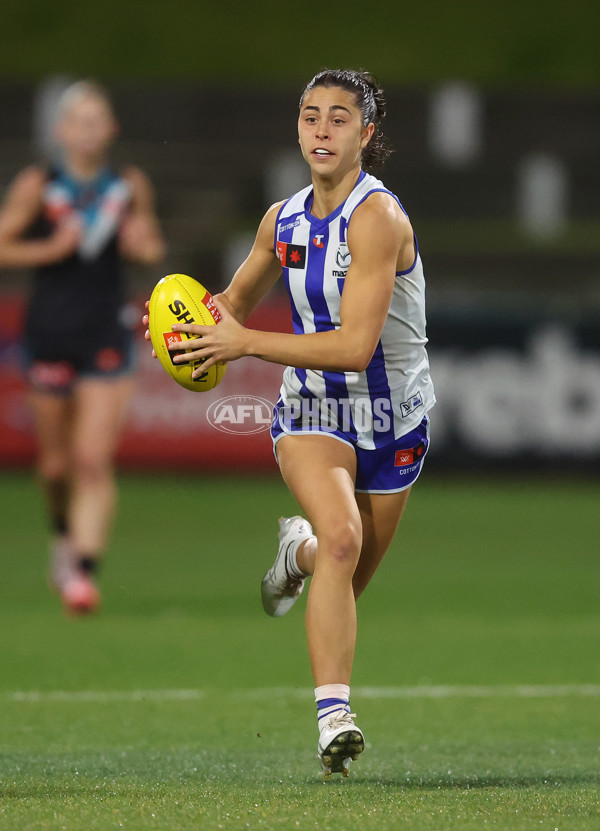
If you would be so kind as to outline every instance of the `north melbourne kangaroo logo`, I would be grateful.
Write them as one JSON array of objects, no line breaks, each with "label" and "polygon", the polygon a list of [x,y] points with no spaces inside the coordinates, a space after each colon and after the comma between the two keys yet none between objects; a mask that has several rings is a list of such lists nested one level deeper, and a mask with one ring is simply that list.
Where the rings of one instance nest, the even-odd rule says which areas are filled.
[{"label": "north melbourne kangaroo logo", "polygon": [[338,266],[342,269],[347,270],[350,264],[351,260],[351,255],[348,249],[347,244],[341,243],[336,255],[336,261]]}]

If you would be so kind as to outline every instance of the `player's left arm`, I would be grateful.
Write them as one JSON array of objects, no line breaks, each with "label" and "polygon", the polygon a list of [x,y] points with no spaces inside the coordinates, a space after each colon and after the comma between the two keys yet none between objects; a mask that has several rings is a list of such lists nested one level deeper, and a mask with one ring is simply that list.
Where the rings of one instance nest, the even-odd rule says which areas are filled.
[{"label": "player's left arm", "polygon": [[394,288],[397,272],[410,267],[414,258],[413,230],[406,215],[392,196],[384,192],[375,192],[356,209],[348,226],[347,241],[351,257],[351,263],[345,280],[340,309],[340,333],[353,339],[361,371],[370,363],[380,338],[388,314]]},{"label": "player's left arm", "polygon": [[153,264],[162,260],[165,256],[166,248],[156,213],[154,192],[151,182],[143,172],[135,167],[130,167],[122,174],[131,189],[131,199],[128,211],[124,219],[119,232],[119,249],[122,255],[129,259],[146,264]]},{"label": "player's left arm", "polygon": [[305,368],[335,371],[362,371],[368,366],[378,343],[389,309],[397,270],[402,269],[414,253],[412,227],[396,201],[387,193],[374,193],[356,209],[349,225],[347,240],[352,259],[345,281],[340,310],[340,327],[331,331],[297,335],[258,331],[244,328],[222,306],[223,321],[216,327],[197,327],[193,324],[180,325],[176,328],[202,336],[198,341],[188,341],[187,346],[196,349],[176,361],[206,358],[203,370],[220,360],[231,361],[248,354],[275,363]]}]

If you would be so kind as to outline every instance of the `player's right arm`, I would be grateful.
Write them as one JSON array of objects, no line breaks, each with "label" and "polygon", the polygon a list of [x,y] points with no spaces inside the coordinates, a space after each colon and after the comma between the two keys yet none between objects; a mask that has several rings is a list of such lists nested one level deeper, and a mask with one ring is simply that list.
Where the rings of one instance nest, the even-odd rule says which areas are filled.
[{"label": "player's right arm", "polygon": [[243,323],[281,275],[282,271],[281,264],[274,251],[274,242],[276,218],[283,201],[273,205],[267,212],[261,222],[252,248],[248,256],[238,269],[225,291],[215,297],[224,303],[239,322]]},{"label": "player's right arm", "polygon": [[[257,305],[282,274],[281,264],[274,251],[274,241],[276,217],[283,202],[279,202],[270,207],[260,223],[254,243],[248,256],[235,273],[228,287],[221,293],[214,295],[239,322],[243,324]],[[149,327],[148,311],[141,319],[144,326]],[[149,328],[145,330],[145,340],[150,340]],[[149,309],[149,300],[144,306]]]},{"label": "player's right arm", "polygon": [[73,254],[77,248],[80,237],[80,229],[72,220],[61,223],[53,233],[45,239],[28,240],[22,238],[39,214],[42,206],[42,197],[46,179],[44,171],[35,167],[30,167],[19,174],[11,186],[0,209],[0,267],[33,267],[57,262]]}]

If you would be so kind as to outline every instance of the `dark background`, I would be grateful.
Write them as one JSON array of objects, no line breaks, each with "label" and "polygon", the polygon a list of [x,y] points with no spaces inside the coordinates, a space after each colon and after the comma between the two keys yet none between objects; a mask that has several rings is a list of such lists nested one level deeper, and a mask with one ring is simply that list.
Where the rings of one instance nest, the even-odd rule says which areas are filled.
[{"label": "dark background", "polygon": [[[364,67],[376,73],[388,96],[387,133],[396,150],[381,176],[406,206],[419,239],[428,282],[430,352],[439,401],[435,417],[432,465],[556,466],[556,447],[561,446],[560,467],[597,471],[600,460],[600,55],[597,45],[600,11],[598,3],[486,2],[356,3],[134,3],[8,2],[0,14],[0,188],[3,192],[19,169],[42,156],[34,114],[44,88],[89,75],[107,84],[123,126],[114,161],[137,163],[152,177],[169,246],[168,271],[191,273],[215,291],[224,285],[250,246],[255,227],[270,201],[288,195],[281,167],[304,184],[295,130],[298,97],[306,81],[323,66]],[[452,88],[465,91],[477,105],[477,145],[470,157],[454,160],[441,157],[431,137],[436,97]],[[528,227],[519,209],[523,167],[533,159],[551,160],[563,179],[563,203],[559,219],[544,230]],[[163,271],[130,270],[132,297],[144,296]],[[24,274],[5,271],[0,274],[0,290],[12,296],[25,290]],[[13,336],[3,335],[1,361],[13,360]]]}]

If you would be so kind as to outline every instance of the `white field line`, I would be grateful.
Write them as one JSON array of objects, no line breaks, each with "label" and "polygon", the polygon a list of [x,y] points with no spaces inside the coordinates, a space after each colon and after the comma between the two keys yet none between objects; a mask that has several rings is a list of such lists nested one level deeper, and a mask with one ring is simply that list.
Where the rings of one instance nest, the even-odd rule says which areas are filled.
[{"label": "white field line", "polygon": [[[296,699],[311,699],[310,688],[280,687],[276,688],[229,690],[225,692],[197,689],[159,689],[120,691],[115,690],[35,691],[18,691],[0,692],[0,702],[11,703],[97,703],[138,702],[197,701],[215,696],[242,700],[258,700],[276,695],[281,698]],[[459,699],[526,698],[534,699],[576,697],[600,697],[600,685],[588,684],[566,684],[558,685],[468,686],[362,687],[352,687],[353,699],[442,699],[455,698]]]}]

